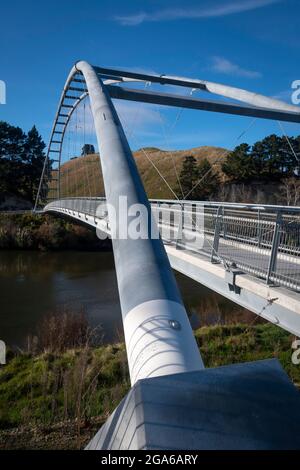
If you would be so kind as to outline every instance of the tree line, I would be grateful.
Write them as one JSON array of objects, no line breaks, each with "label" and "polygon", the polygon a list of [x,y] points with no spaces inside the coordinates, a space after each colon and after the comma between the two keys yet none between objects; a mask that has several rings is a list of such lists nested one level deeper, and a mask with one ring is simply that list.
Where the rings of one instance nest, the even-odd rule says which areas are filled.
[{"label": "tree line", "polygon": [[35,126],[27,133],[23,131],[20,127],[16,127],[0,120],[0,193],[9,193],[23,198],[33,203],[36,196],[41,175],[45,156],[44,150],[45,144],[42,139]]},{"label": "tree line", "polygon": [[298,204],[300,185],[300,136],[294,138],[290,137],[288,142],[286,138],[272,134],[262,140],[255,143],[251,146],[247,143],[243,143],[235,147],[233,151],[229,152],[226,157],[221,166],[223,174],[227,176],[226,181],[221,181],[220,176],[206,158],[199,162],[192,156],[185,157],[180,174],[179,183],[176,189],[178,195],[185,199],[194,200],[206,200],[218,195],[222,187],[235,183],[251,184],[257,182],[278,182],[281,193],[285,193],[287,204]]},{"label": "tree line", "polygon": [[248,143],[243,143],[239,145],[231,152],[227,156],[225,161],[222,166],[222,170],[230,181],[239,182],[250,182],[256,180],[273,181],[280,180],[291,177],[298,177],[300,168],[300,136],[293,138],[289,138],[290,145],[286,138],[272,134],[262,140],[255,143],[251,147]]}]

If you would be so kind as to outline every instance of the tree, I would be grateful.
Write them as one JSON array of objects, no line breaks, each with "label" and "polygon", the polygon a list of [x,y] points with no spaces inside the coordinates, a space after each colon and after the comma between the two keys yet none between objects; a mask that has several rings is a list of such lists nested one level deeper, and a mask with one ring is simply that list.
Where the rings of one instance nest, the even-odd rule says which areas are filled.
[{"label": "tree", "polygon": [[33,202],[37,193],[38,188],[41,175],[44,163],[45,155],[44,151],[45,147],[45,144],[42,139],[35,126],[33,126],[31,130],[28,132],[25,143],[25,148],[24,165],[23,169],[24,173],[24,181],[23,186],[24,196],[28,199]]},{"label": "tree", "polygon": [[5,122],[0,122],[0,192],[6,192],[23,197],[32,202],[35,198],[45,158],[44,151],[45,145],[35,126],[26,135],[21,128],[13,126]]},{"label": "tree", "polygon": [[268,136],[261,141],[257,142],[253,145],[250,157],[252,158],[255,168],[255,172],[254,176],[258,179],[279,179],[285,176],[291,176],[295,168],[295,160],[286,140],[274,134]]},{"label": "tree", "polygon": [[292,142],[293,148],[296,156],[295,161],[296,159],[295,168],[295,174],[298,176],[300,176],[300,136],[294,138]]},{"label": "tree", "polygon": [[282,137],[283,141],[283,152],[285,152],[287,161],[289,162],[290,172],[291,176],[300,176],[300,136],[296,136],[298,137],[289,137],[290,146],[285,137]]},{"label": "tree", "polygon": [[290,177],[292,178],[288,178],[284,179],[280,188],[281,189],[281,193],[284,198],[285,203],[289,206],[295,206],[299,205],[300,201],[300,180],[294,177]]},{"label": "tree", "polygon": [[227,156],[225,161],[222,166],[222,171],[233,181],[239,181],[244,182],[249,180],[255,173],[255,167],[252,159],[250,153],[250,147],[247,143],[243,143],[238,146],[231,152]]},{"label": "tree", "polygon": [[[197,160],[192,156],[188,156],[184,159],[180,175],[180,184],[181,188],[177,188],[177,192],[182,191],[184,198],[188,194],[192,195],[192,191],[198,180],[198,175]],[[190,196],[189,199],[193,199]]]},{"label": "tree", "polygon": [[185,157],[180,175],[180,180],[181,188],[178,188],[178,191],[182,189],[184,197],[189,200],[206,200],[210,195],[214,193],[218,185],[218,179],[207,159],[204,159],[198,164],[196,159],[192,156]]},{"label": "tree", "polygon": [[211,165],[207,159],[202,159],[198,165],[198,184],[196,188],[195,187],[196,195],[198,200],[206,200],[216,192],[218,188],[219,184],[219,178],[213,170]]},{"label": "tree", "polygon": [[90,144],[84,144],[83,148],[82,146],[82,151],[81,155],[84,156],[92,154],[95,154],[95,149],[94,145]]},{"label": "tree", "polygon": [[231,181],[240,182],[248,182],[252,180],[278,180],[282,178],[291,177],[299,174],[300,142],[300,137],[289,139],[293,152],[285,137],[280,137],[274,134],[272,134],[257,142],[251,147],[245,143],[238,146],[231,152],[228,155],[222,167],[224,173],[228,176]]},{"label": "tree", "polygon": [[3,191],[20,194],[21,189],[19,177],[22,173],[22,168],[25,151],[25,145],[26,135],[21,128],[12,126],[5,122],[1,121],[0,124],[0,191]]}]

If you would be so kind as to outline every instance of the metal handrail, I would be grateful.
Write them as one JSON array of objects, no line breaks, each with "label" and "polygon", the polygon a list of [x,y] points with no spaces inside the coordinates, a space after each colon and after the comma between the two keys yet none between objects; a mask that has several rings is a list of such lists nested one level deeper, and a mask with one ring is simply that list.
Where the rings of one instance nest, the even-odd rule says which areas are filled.
[{"label": "metal handrail", "polygon": [[[297,292],[300,292],[300,207],[261,205],[212,202],[186,201],[181,201],[167,200],[150,200],[153,212],[157,219],[160,230],[164,229],[159,214],[170,212],[169,225],[174,236],[173,240],[164,240],[186,249],[209,257],[213,263],[223,262],[226,268],[233,266],[262,279],[268,283],[287,287]],[[107,200],[103,197],[81,197],[70,197],[61,199],[50,203],[43,209],[46,211],[68,209],[89,216],[97,217],[98,203],[103,203]],[[179,230],[184,235],[195,230],[191,219],[194,208],[201,208],[204,212],[204,240],[202,248],[197,249],[186,241],[178,240]],[[185,219],[179,228],[179,204]]]}]

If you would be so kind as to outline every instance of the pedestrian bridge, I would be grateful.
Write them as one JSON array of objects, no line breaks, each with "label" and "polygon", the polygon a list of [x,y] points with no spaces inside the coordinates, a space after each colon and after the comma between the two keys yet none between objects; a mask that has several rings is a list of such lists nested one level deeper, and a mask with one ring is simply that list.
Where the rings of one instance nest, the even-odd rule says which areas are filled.
[{"label": "pedestrian bridge", "polygon": [[[202,80],[166,75],[148,74],[95,66],[81,60],[74,65],[65,83],[54,122],[36,201],[35,208],[79,221],[96,229],[100,236],[111,235],[113,248],[130,377],[132,388],[89,444],[90,449],[300,449],[299,421],[300,417],[299,394],[275,359],[204,370],[203,362],[171,267],[294,334],[300,335],[300,208],[185,201],[189,194],[182,195],[184,200],[164,201],[148,199],[125,133],[112,99],[135,101],[175,107],[266,119],[281,121],[300,123],[299,108],[256,93]],[[100,154],[106,200],[89,191],[82,192],[84,174],[77,174],[80,192],[72,193],[63,189],[61,166],[65,144],[76,137],[81,128],[82,144],[86,144],[85,112],[80,124],[78,109],[86,99],[90,100],[91,111]],[[128,207],[141,206],[141,226],[149,223],[159,229],[161,237],[115,237],[115,224],[111,225],[121,197],[126,198]],[[190,89],[190,95],[149,90],[149,84]],[[213,94],[226,99],[210,100],[192,96],[195,91]],[[202,214],[202,224],[195,224],[195,216]],[[158,176],[172,189],[159,170]],[[292,157],[298,158],[291,145]],[[117,229],[122,229],[124,224],[117,223]],[[75,124],[70,126],[75,114]],[[136,88],[130,86],[134,81]]]},{"label": "pedestrian bridge", "polygon": [[[202,203],[189,201],[151,200],[151,208],[157,222],[171,266],[178,271],[266,319],[297,335],[300,335],[300,208],[243,204],[228,204],[213,202]],[[105,198],[67,198],[54,201],[45,206],[44,211],[54,213],[73,218],[110,236],[111,232]],[[198,207],[203,215],[203,230],[198,235],[192,221]],[[188,241],[194,231],[197,240]]]}]

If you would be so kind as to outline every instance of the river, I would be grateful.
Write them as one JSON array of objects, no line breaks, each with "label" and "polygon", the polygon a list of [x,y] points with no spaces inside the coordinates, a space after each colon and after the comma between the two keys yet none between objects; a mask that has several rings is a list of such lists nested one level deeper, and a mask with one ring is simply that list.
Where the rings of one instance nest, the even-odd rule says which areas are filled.
[{"label": "river", "polygon": [[[23,347],[27,335],[34,332],[36,326],[41,318],[47,314],[58,310],[66,305],[76,311],[83,309],[88,316],[91,326],[102,325],[105,342],[115,341],[122,333],[122,324],[113,256],[111,252],[57,252],[17,251],[0,251],[0,339],[4,340],[8,345]],[[188,278],[180,274],[175,274],[187,309],[193,316],[193,322],[199,325],[203,324],[228,323],[243,321],[250,322],[254,315]]]}]

